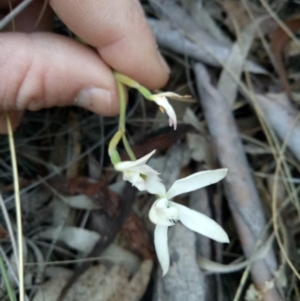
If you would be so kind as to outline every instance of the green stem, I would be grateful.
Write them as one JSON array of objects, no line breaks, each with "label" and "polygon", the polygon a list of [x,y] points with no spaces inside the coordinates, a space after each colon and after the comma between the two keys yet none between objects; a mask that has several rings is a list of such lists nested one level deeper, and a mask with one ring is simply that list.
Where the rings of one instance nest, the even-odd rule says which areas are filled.
[{"label": "green stem", "polygon": [[136,158],[133,151],[132,150],[125,134],[124,134],[122,138],[123,143],[127,153],[131,160],[134,161],[136,160]]},{"label": "green stem", "polygon": [[119,162],[121,161],[120,157],[116,148],[119,142],[124,134],[124,131],[118,130],[110,141],[108,151],[109,155],[111,160],[114,165]]},{"label": "green stem", "polygon": [[123,136],[124,136],[125,132],[125,124],[126,104],[126,98],[123,84],[121,82],[117,81],[118,88],[120,101],[120,106],[119,125],[119,129],[115,134],[111,140],[109,144],[108,152],[111,160],[114,165],[120,162],[121,160],[119,154],[117,150],[117,146]]},{"label": "green stem", "polygon": [[129,87],[137,89],[140,87],[140,84],[132,79],[123,74],[119,73],[115,71],[114,74],[115,79],[119,82]]},{"label": "green stem", "polygon": [[120,108],[119,127],[119,131],[122,131],[122,140],[126,151],[131,160],[134,161],[136,160],[135,156],[126,137],[125,133],[126,131],[125,127],[126,111],[126,96],[124,88],[124,86],[121,82],[117,81],[118,85],[119,94],[120,100]]},{"label": "green stem", "polygon": [[12,289],[7,273],[2,257],[0,255],[0,270],[2,274],[5,285],[8,293],[9,299],[11,301],[16,301],[16,298],[13,290]]},{"label": "green stem", "polygon": [[127,86],[133,88],[137,89],[146,99],[150,99],[149,98],[152,94],[149,90],[142,86],[137,82],[127,76],[117,72],[114,72],[114,77],[116,78],[117,82]]},{"label": "green stem", "polygon": [[117,81],[119,94],[120,102],[120,108],[119,125],[119,130],[123,131],[123,134],[125,131],[125,126],[126,108],[126,97],[125,93],[124,86],[121,82]]},{"label": "green stem", "polygon": [[138,89],[138,90],[146,99],[151,100],[150,97],[152,94],[149,90],[142,86],[141,85]]}]

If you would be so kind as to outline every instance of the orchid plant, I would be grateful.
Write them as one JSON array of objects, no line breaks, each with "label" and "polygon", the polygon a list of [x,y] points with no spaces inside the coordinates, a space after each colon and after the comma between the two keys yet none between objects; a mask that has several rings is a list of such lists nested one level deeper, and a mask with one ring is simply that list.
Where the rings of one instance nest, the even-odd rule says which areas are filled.
[{"label": "orchid plant", "polygon": [[[169,118],[169,125],[174,127],[175,131],[177,126],[177,120],[175,112],[173,108],[168,101],[166,97],[178,99],[187,97],[170,92],[166,92],[157,94],[153,94],[148,90],[137,82],[122,74],[115,72],[115,77],[118,84],[120,99],[120,108],[119,129],[110,141],[109,148],[109,154],[115,169],[123,174],[123,179],[129,182],[139,190],[148,192],[157,196],[157,199],[152,206],[149,213],[149,219],[156,225],[154,235],[154,243],[159,262],[162,268],[163,276],[167,273],[170,263],[167,238],[168,228],[180,221],[185,226],[189,229],[222,243],[230,242],[228,236],[221,226],[208,217],[187,207],[172,201],[173,198],[179,195],[193,191],[215,183],[223,179],[227,173],[227,168],[198,172],[180,180],[175,181],[168,191],[166,189],[159,176],[158,172],[145,163],[155,154],[155,150],[137,160],[126,137],[125,124],[126,101],[125,96],[124,85],[136,89],[147,99],[156,103],[163,112],[166,112]],[[117,150],[117,146],[121,139],[131,161],[121,161],[120,157]]]}]

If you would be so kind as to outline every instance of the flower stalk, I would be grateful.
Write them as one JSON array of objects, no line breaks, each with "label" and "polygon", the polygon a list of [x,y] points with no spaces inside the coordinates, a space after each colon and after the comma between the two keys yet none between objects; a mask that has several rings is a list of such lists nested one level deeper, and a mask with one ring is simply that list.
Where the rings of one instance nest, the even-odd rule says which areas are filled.
[{"label": "flower stalk", "polygon": [[139,83],[128,77],[127,76],[117,72],[114,72],[114,75],[117,81],[129,87],[137,89],[146,99],[150,100],[152,93],[146,88],[140,85]]},{"label": "flower stalk", "polygon": [[126,96],[124,86],[121,82],[117,81],[118,89],[119,93],[120,105],[119,126],[119,130],[117,132],[111,140],[109,144],[109,150],[108,150],[111,160],[114,165],[120,162],[120,157],[118,152],[116,148],[121,139],[124,145],[126,151],[131,160],[134,161],[136,160],[135,156],[131,148],[126,136],[125,120],[126,118]]},{"label": "flower stalk", "polygon": [[124,133],[123,132],[119,130],[119,132],[118,130],[110,141],[108,151],[111,161],[114,165],[120,162],[121,160],[118,152],[116,148]]},{"label": "flower stalk", "polygon": [[120,102],[120,107],[119,124],[119,130],[125,132],[125,126],[126,108],[126,98],[125,93],[124,86],[121,82],[117,81],[118,90],[119,94]]}]

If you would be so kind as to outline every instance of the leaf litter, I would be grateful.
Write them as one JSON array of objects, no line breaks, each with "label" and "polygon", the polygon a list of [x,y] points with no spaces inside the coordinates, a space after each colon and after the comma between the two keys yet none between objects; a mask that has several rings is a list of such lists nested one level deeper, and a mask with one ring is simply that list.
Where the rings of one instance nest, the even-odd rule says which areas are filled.
[{"label": "leaf litter", "polygon": [[[171,261],[170,273],[162,278],[153,249],[153,224],[149,223],[148,214],[154,198],[142,192],[130,193],[110,165],[106,151],[108,141],[118,125],[118,118],[101,118],[78,108],[56,108],[27,114],[23,124],[16,132],[15,139],[21,187],[26,295],[29,300],[58,300],[64,287],[69,286],[62,300],[185,300],[232,300],[300,300],[299,263],[300,208],[299,204],[300,140],[298,64],[300,53],[296,35],[299,31],[298,8],[294,2],[271,1],[224,1],[194,0],[168,1],[150,0],[143,4],[158,43],[172,70],[166,90],[193,95],[194,102],[172,101],[179,119],[177,131],[164,127],[165,116],[130,90],[127,117],[127,128],[134,151],[139,158],[157,148],[157,155],[149,162],[169,184],[196,171],[222,167],[229,167],[229,176],[223,184],[211,186],[199,192],[177,197],[176,201],[216,219],[228,232],[231,242],[227,245],[213,243],[179,225],[171,228],[169,240]],[[11,231],[16,232],[16,221],[12,187],[13,181],[7,137],[1,136],[0,180],[1,188],[1,208],[6,208],[7,214],[2,210],[0,222],[1,256],[4,260],[11,286],[18,291],[15,255],[13,249]],[[7,286],[1,277],[1,297],[7,298]],[[293,32],[293,40],[286,32],[273,13]],[[229,104],[224,110],[219,109],[225,102]],[[57,29],[64,26],[58,20]]]}]

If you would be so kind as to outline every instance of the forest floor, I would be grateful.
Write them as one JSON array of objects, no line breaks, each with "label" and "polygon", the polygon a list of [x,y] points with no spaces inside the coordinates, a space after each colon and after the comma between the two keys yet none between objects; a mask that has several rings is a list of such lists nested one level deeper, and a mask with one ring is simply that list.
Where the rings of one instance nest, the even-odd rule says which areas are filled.
[{"label": "forest floor", "polygon": [[[147,215],[156,198],[127,184],[111,165],[107,151],[109,141],[118,128],[118,118],[105,118],[76,107],[46,109],[36,112],[27,112],[21,127],[14,134],[19,178],[23,228],[18,230],[17,223],[11,150],[7,136],[0,136],[0,180],[1,194],[0,234],[1,282],[0,299],[13,301],[18,296],[19,282],[14,251],[17,245],[17,234],[22,233],[23,239],[26,300],[56,301],[64,288],[64,300],[131,301],[213,301],[300,300],[300,204],[299,200],[300,166],[300,43],[296,35],[300,29],[300,5],[299,1],[241,0],[212,1],[208,0],[151,0],[141,2],[160,49],[171,68],[170,80],[164,90],[192,97],[185,100],[170,100],[178,119],[177,131],[167,126],[167,116],[133,89],[129,90],[126,120],[127,135],[138,159],[156,148],[155,155],[148,164],[158,170],[167,189],[176,180],[200,171],[228,167],[228,175],[221,182],[196,191],[178,196],[174,200],[210,217],[223,227],[231,239],[229,244],[217,243],[184,227],[180,222],[169,228],[168,242],[171,264],[168,272],[163,278],[153,244],[154,226]],[[56,19],[56,31],[63,34],[70,32]]]}]

